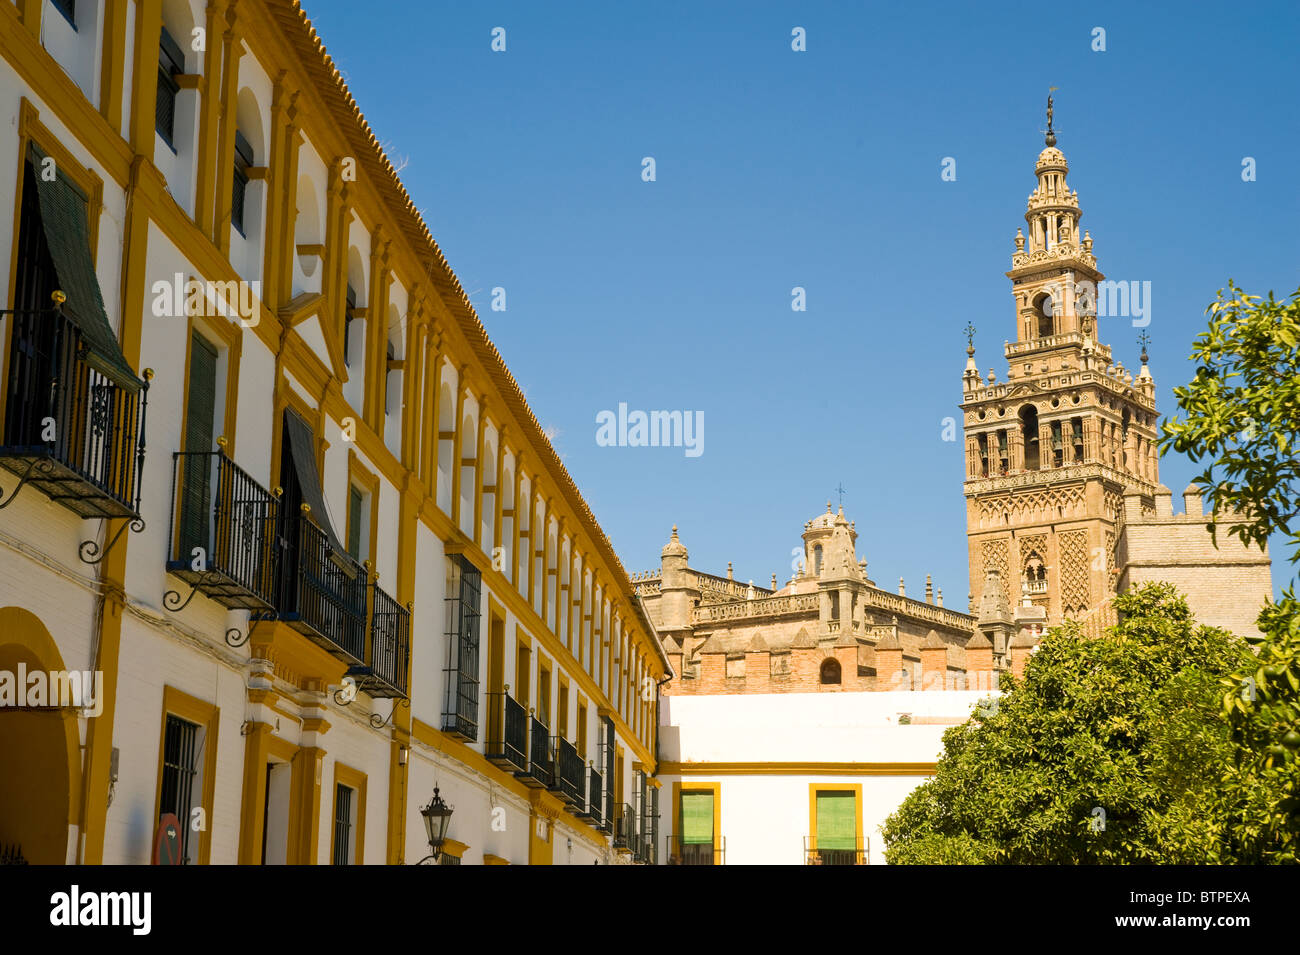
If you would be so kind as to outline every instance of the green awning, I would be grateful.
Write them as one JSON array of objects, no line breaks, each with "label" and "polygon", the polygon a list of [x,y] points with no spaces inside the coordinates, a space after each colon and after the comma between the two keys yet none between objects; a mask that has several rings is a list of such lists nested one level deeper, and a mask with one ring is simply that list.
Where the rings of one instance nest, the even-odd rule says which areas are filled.
[{"label": "green awning", "polygon": [[682,792],[681,797],[681,843],[686,844],[708,844],[714,841],[714,809],[712,792]]},{"label": "green awning", "polygon": [[143,384],[123,356],[118,339],[107,318],[90,248],[86,198],[65,176],[56,174],[51,181],[44,177],[46,155],[33,144],[31,151],[43,230],[60,289],[66,297],[62,310],[79,328],[88,351],[85,362],[121,386],[132,391],[138,390]]},{"label": "green awning", "polygon": [[857,837],[856,796],[853,791],[818,791],[816,795],[816,848],[821,849],[854,849],[858,848]]}]

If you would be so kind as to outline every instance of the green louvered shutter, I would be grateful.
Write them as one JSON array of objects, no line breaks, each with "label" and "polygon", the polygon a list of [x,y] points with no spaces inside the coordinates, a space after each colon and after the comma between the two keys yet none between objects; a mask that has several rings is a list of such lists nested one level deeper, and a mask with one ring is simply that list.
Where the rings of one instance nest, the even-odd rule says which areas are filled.
[{"label": "green louvered shutter", "polygon": [[213,450],[213,423],[215,408],[217,351],[196,332],[191,339],[188,395],[186,399],[186,425],[184,451],[200,453],[183,455],[184,465],[181,526],[182,530],[180,560],[190,561],[194,546],[204,547],[209,562],[214,555],[210,552],[209,529],[211,493],[211,459],[207,453]]},{"label": "green louvered shutter", "polygon": [[817,824],[816,845],[818,849],[843,849],[852,850],[857,848],[856,797],[852,791],[818,791],[816,797],[816,818]]},{"label": "green louvered shutter", "polygon": [[714,827],[713,796],[712,792],[682,792],[681,797],[681,843],[686,844],[709,844],[713,842]]}]

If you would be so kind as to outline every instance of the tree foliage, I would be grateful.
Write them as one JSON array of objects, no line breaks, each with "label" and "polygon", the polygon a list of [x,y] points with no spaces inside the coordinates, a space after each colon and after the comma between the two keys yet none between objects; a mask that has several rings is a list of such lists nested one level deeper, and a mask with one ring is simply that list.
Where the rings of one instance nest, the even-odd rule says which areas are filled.
[{"label": "tree foliage", "polygon": [[1226,631],[1196,625],[1181,595],[1169,584],[1150,584],[1115,599],[1122,621],[1103,638],[1087,639],[1072,622],[1051,632],[1031,657],[1022,679],[1005,681],[997,706],[980,708],[981,716],[947,731],[936,775],[912,793],[883,827],[890,863],[1143,863],[1201,861],[1220,833],[1197,813],[1206,792],[1218,784],[1218,765],[1231,749],[1228,726],[1218,718],[1219,682],[1246,663],[1251,651]]},{"label": "tree foliage", "polygon": [[[1184,417],[1169,419],[1162,427],[1161,449],[1175,449],[1207,464],[1196,480],[1206,489],[1215,512],[1235,511],[1244,521],[1228,531],[1261,547],[1274,532],[1284,535],[1290,543],[1292,564],[1300,559],[1300,329],[1300,290],[1285,301],[1249,295],[1231,283],[1208,308],[1210,328],[1196,339],[1192,358],[1198,365],[1195,380],[1174,392]],[[1214,800],[1234,840],[1236,857],[1251,861],[1300,861],[1300,605],[1292,584],[1277,603],[1265,606],[1257,623],[1262,634],[1257,657],[1222,683],[1222,710],[1231,728],[1233,750]]]}]

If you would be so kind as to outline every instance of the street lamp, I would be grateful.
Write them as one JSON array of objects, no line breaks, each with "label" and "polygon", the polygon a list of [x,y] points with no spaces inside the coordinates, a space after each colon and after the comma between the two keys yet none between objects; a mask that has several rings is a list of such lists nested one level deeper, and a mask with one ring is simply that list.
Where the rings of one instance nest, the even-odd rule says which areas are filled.
[{"label": "street lamp", "polygon": [[454,809],[447,805],[440,796],[438,788],[435,784],[434,794],[429,804],[420,810],[425,826],[431,853],[416,864],[437,863],[442,851],[450,818]]}]

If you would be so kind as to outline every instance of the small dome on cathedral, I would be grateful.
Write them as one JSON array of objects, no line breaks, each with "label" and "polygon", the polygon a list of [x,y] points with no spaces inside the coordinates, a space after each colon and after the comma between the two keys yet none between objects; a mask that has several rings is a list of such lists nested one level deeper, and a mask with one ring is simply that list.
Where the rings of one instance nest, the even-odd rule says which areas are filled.
[{"label": "small dome on cathedral", "polygon": [[836,517],[832,510],[832,504],[828,501],[825,513],[820,514],[806,524],[807,529],[830,528],[834,527],[836,521]]},{"label": "small dome on cathedral", "polygon": [[673,525],[670,541],[661,549],[661,557],[678,556],[687,556],[687,550],[678,537],[677,526]]}]

